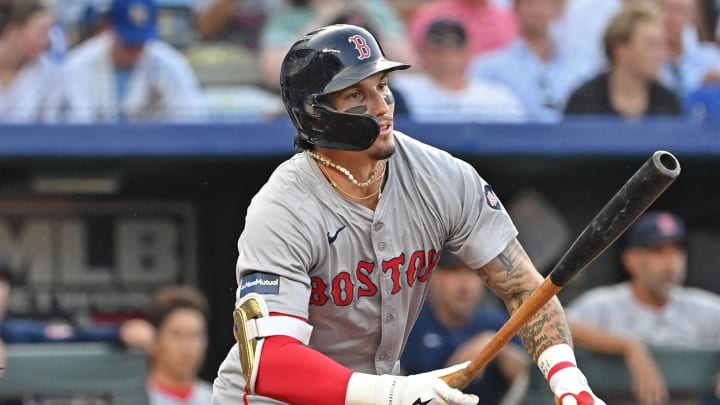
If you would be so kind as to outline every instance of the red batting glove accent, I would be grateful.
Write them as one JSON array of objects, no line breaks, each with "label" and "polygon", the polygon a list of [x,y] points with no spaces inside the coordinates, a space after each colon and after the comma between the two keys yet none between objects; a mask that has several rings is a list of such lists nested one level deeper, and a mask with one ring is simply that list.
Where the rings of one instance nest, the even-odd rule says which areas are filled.
[{"label": "red batting glove accent", "polygon": [[578,405],[594,405],[595,403],[593,396],[587,391],[583,391],[577,394],[566,393],[559,398],[559,404],[562,404],[564,398],[569,396],[575,399]]},{"label": "red batting glove accent", "polygon": [[563,369],[570,367],[576,367],[576,365],[571,362],[567,361],[563,361],[558,363],[551,368],[547,375],[547,381],[550,381],[553,376],[558,372]]}]

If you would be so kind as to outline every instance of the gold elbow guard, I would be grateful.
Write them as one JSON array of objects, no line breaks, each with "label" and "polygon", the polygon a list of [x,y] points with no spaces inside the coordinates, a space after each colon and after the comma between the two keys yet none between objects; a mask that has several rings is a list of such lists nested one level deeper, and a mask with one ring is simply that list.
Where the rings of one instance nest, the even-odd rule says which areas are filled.
[{"label": "gold elbow guard", "polygon": [[234,324],[234,335],[239,347],[239,354],[244,377],[249,387],[254,391],[254,369],[256,361],[256,354],[258,351],[258,339],[252,336],[248,329],[248,321],[261,318],[268,315],[264,310],[264,306],[259,296],[247,296],[236,308],[233,312]]}]

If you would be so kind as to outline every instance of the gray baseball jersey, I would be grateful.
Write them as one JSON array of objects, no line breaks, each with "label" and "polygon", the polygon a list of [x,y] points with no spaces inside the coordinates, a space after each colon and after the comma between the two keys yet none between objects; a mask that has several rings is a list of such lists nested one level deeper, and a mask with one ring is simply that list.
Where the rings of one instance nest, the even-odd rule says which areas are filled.
[{"label": "gray baseball jersey", "polygon": [[608,286],[597,287],[582,294],[565,309],[568,319],[582,321],[616,334],[634,338],[653,346],[683,348],[687,349],[720,348],[720,296],[701,289],[678,286],[672,291],[667,305],[662,308],[654,308],[639,301],[635,296],[629,282]]},{"label": "gray baseball jersey", "polygon": [[[238,241],[239,254],[237,265],[238,299],[250,292],[262,294],[270,311],[306,318],[314,328],[308,345],[354,371],[376,374],[397,372],[400,355],[425,298],[429,280],[444,245],[472,268],[479,268],[498,255],[518,233],[492,189],[468,163],[395,131],[396,152],[389,160],[388,178],[378,205],[374,211],[345,199],[328,183],[315,162],[307,153],[299,153],[278,167],[266,184],[253,199],[248,209],[245,227]],[[215,384],[215,404],[242,403],[244,384],[236,345],[221,366]],[[279,402],[257,396],[247,396],[248,404],[275,404]]]}]

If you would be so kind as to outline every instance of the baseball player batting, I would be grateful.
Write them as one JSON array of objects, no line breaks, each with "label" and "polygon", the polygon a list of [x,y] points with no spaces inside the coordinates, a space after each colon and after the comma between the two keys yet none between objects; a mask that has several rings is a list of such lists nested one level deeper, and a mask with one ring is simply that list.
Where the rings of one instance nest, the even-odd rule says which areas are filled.
[{"label": "baseball player batting", "polygon": [[[214,386],[213,405],[261,404],[326,405],[477,405],[479,398],[449,386],[440,378],[467,365],[463,364],[418,375],[398,376],[400,355],[420,310],[443,245],[477,272],[495,294],[502,298],[511,313],[544,281],[516,239],[517,230],[492,188],[469,164],[393,129],[394,98],[388,87],[388,74],[410,66],[387,60],[375,38],[367,30],[351,25],[333,25],[311,32],[297,41],[286,54],[281,69],[281,96],[297,131],[295,144],[301,151],[278,167],[250,204],[238,244],[237,277],[238,284],[234,331],[237,342],[221,365]],[[569,330],[559,301],[553,297],[519,331],[526,348],[547,379],[560,404],[605,404],[592,393],[582,372],[576,366]]]}]

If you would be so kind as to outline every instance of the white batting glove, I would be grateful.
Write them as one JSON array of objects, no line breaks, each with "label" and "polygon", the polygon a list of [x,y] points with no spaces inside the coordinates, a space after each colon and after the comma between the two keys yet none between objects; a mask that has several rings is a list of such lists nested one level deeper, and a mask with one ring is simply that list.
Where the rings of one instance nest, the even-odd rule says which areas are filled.
[{"label": "white batting glove", "polygon": [[541,354],[538,361],[538,365],[547,379],[558,405],[606,405],[604,401],[595,396],[589,386],[586,378],[577,366],[573,350],[568,344],[558,344],[547,349]]},{"label": "white batting glove", "polygon": [[467,366],[468,362],[450,367],[425,373],[407,376],[380,375],[382,376],[359,373],[353,373],[348,384],[345,405],[476,405],[479,400],[478,396],[463,393],[462,391],[450,387],[438,377],[450,374]]}]

